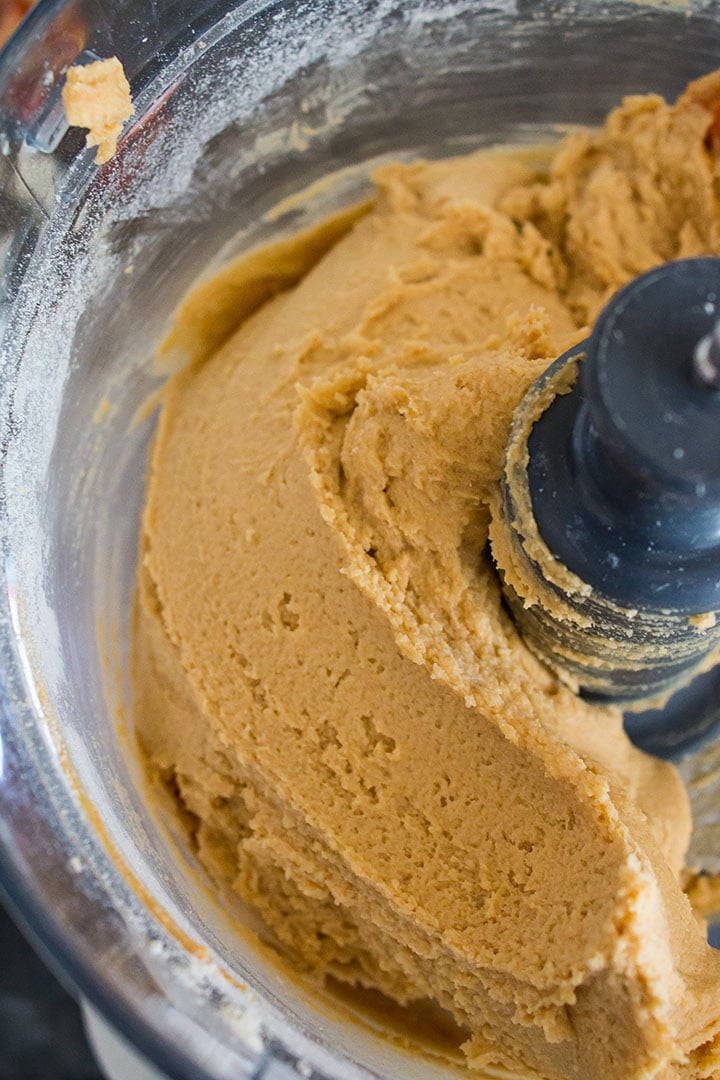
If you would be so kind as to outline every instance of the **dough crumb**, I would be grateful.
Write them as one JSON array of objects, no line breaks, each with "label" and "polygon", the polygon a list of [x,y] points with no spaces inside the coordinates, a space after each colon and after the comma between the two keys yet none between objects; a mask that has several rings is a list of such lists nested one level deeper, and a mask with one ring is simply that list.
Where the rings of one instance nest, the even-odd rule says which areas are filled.
[{"label": "dough crumb", "polygon": [[97,146],[95,162],[99,165],[111,159],[116,152],[118,139],[123,125],[134,113],[129,84],[120,61],[115,57],[85,65],[72,67],[68,70],[65,84],[62,91],[62,97],[65,114],[70,125],[89,129],[86,141],[88,147]]},{"label": "dough crumb", "polygon": [[690,902],[694,912],[701,919],[706,920],[716,918],[720,912],[720,874],[710,874],[702,872],[691,872],[684,883],[684,891]]}]

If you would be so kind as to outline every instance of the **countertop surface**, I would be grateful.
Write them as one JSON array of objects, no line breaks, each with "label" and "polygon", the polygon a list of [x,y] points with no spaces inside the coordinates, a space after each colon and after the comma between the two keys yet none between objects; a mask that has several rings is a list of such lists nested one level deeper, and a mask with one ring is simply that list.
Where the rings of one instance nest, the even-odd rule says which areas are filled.
[{"label": "countertop surface", "polygon": [[87,1044],[78,1006],[37,956],[5,911],[0,907],[0,1070],[0,1080],[103,1080]]}]

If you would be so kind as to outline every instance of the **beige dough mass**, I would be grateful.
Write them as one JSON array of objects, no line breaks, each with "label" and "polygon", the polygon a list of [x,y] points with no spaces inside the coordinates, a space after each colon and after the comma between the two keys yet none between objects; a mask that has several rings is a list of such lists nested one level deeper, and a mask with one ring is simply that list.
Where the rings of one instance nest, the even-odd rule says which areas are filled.
[{"label": "beige dough mass", "polygon": [[[464,1047],[470,1067],[503,1064],[525,1075],[592,1080],[720,1077],[720,956],[711,950],[678,881],[691,828],[687,799],[674,768],[643,755],[626,741],[618,713],[583,704],[530,656],[506,614],[488,538],[511,417],[524,392],[550,361],[580,338],[610,292],[667,258],[720,252],[712,105],[718,80],[710,76],[671,108],[656,96],[629,98],[598,133],[578,132],[562,143],[544,177],[526,157],[500,152],[381,169],[372,208],[257,256],[234,276],[257,307],[222,345],[175,376],[167,385],[150,467],[134,638],[137,732],[149,773],[179,809],[194,851],[215,881],[254,906],[285,956],[306,972],[380,990],[402,1004],[433,998],[469,1033]],[[224,301],[207,286],[195,308],[198,358]]]}]

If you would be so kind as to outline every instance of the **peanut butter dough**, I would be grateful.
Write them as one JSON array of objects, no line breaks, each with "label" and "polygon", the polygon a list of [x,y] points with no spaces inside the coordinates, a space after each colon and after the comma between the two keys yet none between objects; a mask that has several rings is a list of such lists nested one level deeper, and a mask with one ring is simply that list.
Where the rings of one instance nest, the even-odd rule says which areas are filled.
[{"label": "peanut butter dough", "polygon": [[[150,773],[177,805],[199,859],[220,886],[234,890],[257,910],[280,949],[304,971],[380,990],[402,1004],[433,998],[470,1032],[464,1047],[471,1068],[502,1065],[526,1076],[610,1080],[720,1077],[720,956],[709,948],[679,881],[691,826],[687,798],[674,768],[643,755],[624,736],[619,712],[584,704],[528,654],[504,608],[489,536],[512,413],[528,387],[550,361],[581,338],[607,296],[631,277],[668,258],[720,252],[712,105],[718,85],[711,77],[670,107],[657,97],[628,98],[599,133],[581,132],[564,141],[544,178],[512,153],[486,152],[455,160],[386,167],[377,174],[375,204],[339,238],[337,222],[284,250],[279,292],[257,285],[258,307],[211,356],[186,367],[167,386],[149,473],[134,644],[137,732]],[[272,253],[253,256],[257,282],[272,282]],[[291,288],[287,266],[301,279]]]},{"label": "peanut butter dough", "polygon": [[62,94],[63,105],[68,123],[73,126],[88,128],[86,143],[88,147],[97,146],[95,164],[103,164],[114,156],[123,124],[134,114],[129,85],[120,61],[115,57],[85,65],[73,66],[68,70]]}]

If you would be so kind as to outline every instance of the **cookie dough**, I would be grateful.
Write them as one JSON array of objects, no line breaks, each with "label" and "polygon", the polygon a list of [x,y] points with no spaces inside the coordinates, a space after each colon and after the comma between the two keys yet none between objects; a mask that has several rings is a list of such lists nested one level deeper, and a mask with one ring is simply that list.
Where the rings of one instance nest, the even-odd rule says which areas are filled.
[{"label": "cookie dough", "polygon": [[[524,392],[551,360],[580,339],[608,295],[639,272],[672,257],[720,252],[712,78],[670,106],[657,96],[628,98],[599,132],[581,131],[562,143],[546,176],[513,153],[486,152],[452,160],[386,167],[377,174],[375,204],[339,238],[331,221],[325,255],[319,233],[295,242],[299,281],[260,305],[210,357],[187,366],[167,386],[149,471],[134,638],[137,733],[149,773],[179,811],[194,852],[221,888],[234,890],[258,911],[279,949],[305,972],[379,990],[400,1003],[434,999],[469,1033],[463,1048],[472,1069],[494,1066],[559,1079],[720,1078],[720,955],[710,949],[679,882],[691,826],[687,798],[674,768],[643,755],[625,739],[619,712],[582,703],[528,653],[504,608],[489,537],[511,417]],[[272,263],[255,254],[258,281],[272,280]]]},{"label": "cookie dough", "polygon": [[68,69],[66,80],[62,90],[62,101],[67,120],[70,125],[89,129],[85,140],[88,147],[97,146],[95,162],[99,165],[108,161],[114,156],[123,124],[133,115],[134,111],[128,82],[121,62],[115,57],[81,66],[74,66]]}]

